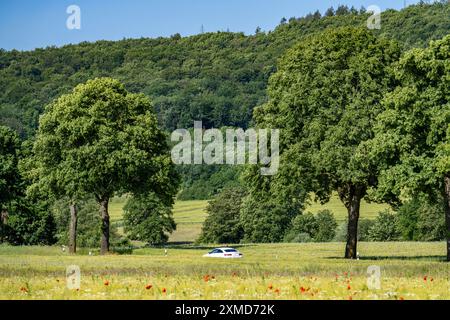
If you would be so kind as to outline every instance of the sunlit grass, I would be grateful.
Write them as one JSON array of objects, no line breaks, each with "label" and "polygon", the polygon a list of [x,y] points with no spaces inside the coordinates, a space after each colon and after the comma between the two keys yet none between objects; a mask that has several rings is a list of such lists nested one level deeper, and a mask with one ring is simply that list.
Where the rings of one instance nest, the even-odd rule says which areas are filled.
[{"label": "sunlit grass", "polygon": [[[88,256],[86,251],[72,257],[57,247],[20,247],[0,246],[0,299],[48,299],[52,298],[71,299],[350,299],[450,299],[449,275],[450,265],[444,262],[445,243],[360,243],[361,260],[348,261],[342,258],[344,243],[273,244],[240,246],[239,250],[244,253],[244,258],[233,260],[202,258],[208,248],[197,248],[190,246],[169,247],[167,257],[162,248],[147,248],[135,250],[133,255]],[[72,291],[65,288],[65,268],[72,264],[79,265],[82,273],[81,291]],[[368,290],[366,282],[366,272],[369,265],[380,265],[382,272],[382,290]]]}]

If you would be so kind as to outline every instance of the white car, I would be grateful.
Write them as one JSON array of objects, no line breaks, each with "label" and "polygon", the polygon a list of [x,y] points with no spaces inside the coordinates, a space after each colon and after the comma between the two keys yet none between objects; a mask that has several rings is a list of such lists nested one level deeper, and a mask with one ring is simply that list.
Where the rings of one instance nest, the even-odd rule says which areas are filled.
[{"label": "white car", "polygon": [[216,248],[204,255],[203,256],[203,257],[220,258],[242,258],[243,255],[240,252],[233,248]]}]

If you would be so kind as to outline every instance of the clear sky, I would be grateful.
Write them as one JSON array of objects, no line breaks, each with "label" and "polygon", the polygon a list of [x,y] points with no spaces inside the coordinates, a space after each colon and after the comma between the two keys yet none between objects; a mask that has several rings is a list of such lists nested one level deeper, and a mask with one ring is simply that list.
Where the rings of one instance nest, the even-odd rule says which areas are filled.
[{"label": "clear sky", "polygon": [[[382,10],[389,8],[399,9],[404,6],[405,0],[343,0],[337,1],[329,0],[176,0],[40,0],[0,0],[0,48],[26,50],[54,45],[59,46],[70,43],[78,43],[82,41],[115,40],[126,38],[169,36],[176,33],[186,36],[200,33],[203,24],[205,32],[227,30],[249,34],[253,33],[259,25],[265,31],[273,30],[283,17],[299,17],[319,9],[322,13],[330,6],[336,7],[340,4],[352,5],[359,9],[362,6],[378,5]],[[81,30],[69,30],[66,26],[66,21],[69,16],[66,12],[68,5],[77,5],[81,10]],[[415,0],[406,0],[407,5],[419,2]]]}]

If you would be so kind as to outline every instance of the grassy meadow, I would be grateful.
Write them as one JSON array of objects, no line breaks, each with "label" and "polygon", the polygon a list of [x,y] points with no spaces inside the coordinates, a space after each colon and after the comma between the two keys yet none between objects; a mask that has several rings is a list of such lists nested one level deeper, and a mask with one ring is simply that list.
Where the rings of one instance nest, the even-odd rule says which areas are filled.
[{"label": "grassy meadow", "polygon": [[[450,299],[450,265],[444,262],[445,243],[396,242],[384,243],[359,243],[360,260],[349,261],[342,258],[344,243],[262,244],[235,245],[244,254],[244,258],[231,260],[205,258],[201,256],[213,246],[198,247],[188,244],[181,245],[176,243],[194,241],[200,232],[205,215],[206,201],[180,201],[175,204],[174,215],[178,230],[169,238],[173,244],[166,247],[168,251],[166,256],[163,248],[140,248],[127,255],[112,254],[107,256],[89,255],[89,249],[80,249],[77,255],[72,256],[57,247],[22,247],[0,246],[0,299],[269,299]],[[81,290],[70,290],[66,288],[65,270],[68,265],[78,265],[81,270]],[[369,289],[367,282],[367,268],[373,264],[381,267],[381,290]],[[335,196],[327,206],[313,205],[308,210],[315,212],[323,208],[332,209],[339,221],[344,221],[346,211]],[[115,198],[110,204],[111,222],[120,225],[125,198]],[[372,218],[386,206],[365,203],[362,208],[362,218]]]},{"label": "grassy meadow", "polygon": [[[88,249],[80,249],[76,256],[71,256],[57,247],[22,247],[0,246],[0,299],[450,299],[450,266],[442,261],[446,243],[361,243],[359,247],[361,259],[357,261],[348,261],[342,258],[344,243],[268,244],[236,245],[244,255],[243,259],[231,260],[211,259],[201,257],[211,247],[196,247],[190,244],[180,245],[194,241],[200,233],[206,214],[207,201],[177,201],[173,211],[177,229],[171,236],[167,257],[164,253],[164,248],[147,248],[135,249],[131,255],[121,255],[97,256],[95,249],[90,257]],[[313,204],[306,209],[314,213],[322,209],[331,209],[340,223],[346,219],[346,209],[335,195],[327,205]],[[68,265],[79,265],[82,274],[80,291],[66,289],[65,270]],[[119,232],[123,232],[122,223],[122,209],[126,201],[124,197],[113,199],[110,204],[111,222],[119,227]],[[381,290],[370,290],[367,286],[367,267],[371,265],[379,265],[382,271]],[[386,209],[385,205],[362,203],[362,218],[374,219],[379,211]]]},{"label": "grassy meadow", "polygon": [[[205,258],[201,256],[208,251],[206,247],[179,246],[168,247],[167,257],[162,248],[149,248],[137,249],[130,255],[89,256],[86,250],[82,250],[75,256],[71,256],[57,247],[20,247],[0,246],[0,299],[270,299],[438,299],[450,299],[450,265],[442,261],[446,243],[360,243],[361,259],[352,261],[342,259],[343,243],[306,244],[265,244],[237,246],[245,258],[231,260]],[[65,272],[67,265],[78,265],[81,270],[81,290],[70,290],[66,288]],[[369,265],[381,266],[381,290],[368,289],[366,273]]]}]

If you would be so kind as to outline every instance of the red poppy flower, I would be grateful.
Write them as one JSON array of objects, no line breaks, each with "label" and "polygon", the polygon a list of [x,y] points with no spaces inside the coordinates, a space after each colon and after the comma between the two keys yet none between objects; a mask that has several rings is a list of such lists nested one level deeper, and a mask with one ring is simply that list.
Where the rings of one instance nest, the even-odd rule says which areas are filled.
[{"label": "red poppy flower", "polygon": [[277,290],[276,288],[274,292],[278,294],[280,293],[280,289],[277,288]]},{"label": "red poppy flower", "polygon": [[21,291],[27,293],[28,291],[29,290],[25,287],[21,287],[20,290]]},{"label": "red poppy flower", "polygon": [[144,287],[148,290],[152,288],[152,285],[150,284],[148,284]]},{"label": "red poppy flower", "polygon": [[350,296],[349,295],[348,300],[353,300],[353,298],[354,297]]},{"label": "red poppy flower", "polygon": [[427,281],[427,276],[424,276],[423,280],[426,281]]},{"label": "red poppy flower", "polygon": [[269,284],[268,289],[271,290],[273,289],[273,285],[271,284]]},{"label": "red poppy flower", "polygon": [[165,293],[167,292],[166,288],[162,288],[162,293],[166,294]]},{"label": "red poppy flower", "polygon": [[105,286],[109,286],[109,284],[110,284],[108,280],[107,279],[104,283]]},{"label": "red poppy flower", "polygon": [[347,290],[351,290],[351,286],[349,284],[347,287]]},{"label": "red poppy flower", "polygon": [[307,289],[306,289],[302,286],[301,288],[300,286],[300,291],[303,293],[307,291]]}]

